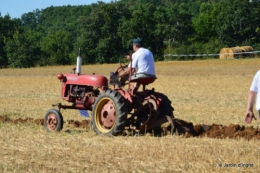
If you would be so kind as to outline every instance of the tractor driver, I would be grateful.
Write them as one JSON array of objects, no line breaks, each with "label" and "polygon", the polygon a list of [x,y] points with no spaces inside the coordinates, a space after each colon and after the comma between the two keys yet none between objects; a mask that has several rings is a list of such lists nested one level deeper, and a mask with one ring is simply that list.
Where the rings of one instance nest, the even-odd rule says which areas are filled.
[{"label": "tractor driver", "polygon": [[[130,61],[128,68],[127,68],[119,73],[120,81],[121,84],[124,85],[126,80],[129,79],[130,70],[133,70],[131,71],[132,73],[131,80],[133,80],[141,78],[156,78],[155,71],[154,59],[153,55],[151,51],[143,47],[143,40],[140,38],[135,38],[137,39],[133,39],[133,44],[132,44],[134,52],[132,55],[132,65]],[[125,57],[129,60],[131,60],[131,57],[128,55]]]}]

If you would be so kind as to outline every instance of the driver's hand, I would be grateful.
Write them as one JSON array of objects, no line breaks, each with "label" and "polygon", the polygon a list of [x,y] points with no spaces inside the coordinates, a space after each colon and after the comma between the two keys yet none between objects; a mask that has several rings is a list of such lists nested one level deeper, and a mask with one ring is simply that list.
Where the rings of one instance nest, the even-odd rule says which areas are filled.
[{"label": "driver's hand", "polygon": [[131,59],[130,55],[125,55],[125,57],[127,60],[131,60]]}]

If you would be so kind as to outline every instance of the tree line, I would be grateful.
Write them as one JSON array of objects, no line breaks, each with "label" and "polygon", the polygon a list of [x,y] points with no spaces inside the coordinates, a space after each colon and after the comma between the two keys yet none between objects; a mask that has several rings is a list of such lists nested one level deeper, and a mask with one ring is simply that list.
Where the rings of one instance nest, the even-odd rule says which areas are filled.
[{"label": "tree line", "polygon": [[[200,54],[219,53],[221,48],[248,45],[252,46],[255,50],[259,50],[260,46],[260,2],[257,0],[250,2],[247,0],[122,0],[120,1],[111,1],[110,3],[98,2],[90,5],[50,7],[41,10],[37,9],[31,12],[25,13],[19,18],[11,19],[9,14],[2,16],[0,12],[0,66],[16,68],[52,65],[67,65],[74,64],[80,47],[82,51],[83,64],[110,63],[117,63],[122,56],[130,52],[132,39],[138,37],[143,38],[145,47],[150,49],[154,54],[156,61],[163,60],[163,54]],[[182,57],[171,57],[176,60],[185,60],[197,58],[202,59],[210,57]]]}]

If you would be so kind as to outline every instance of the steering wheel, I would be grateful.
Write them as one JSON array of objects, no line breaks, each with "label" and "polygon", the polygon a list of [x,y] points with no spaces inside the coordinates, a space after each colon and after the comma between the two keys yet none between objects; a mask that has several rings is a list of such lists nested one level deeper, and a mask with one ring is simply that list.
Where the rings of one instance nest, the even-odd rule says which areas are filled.
[{"label": "steering wheel", "polygon": [[124,71],[124,67],[125,68],[129,66],[120,60],[122,59],[119,59],[120,68]]}]

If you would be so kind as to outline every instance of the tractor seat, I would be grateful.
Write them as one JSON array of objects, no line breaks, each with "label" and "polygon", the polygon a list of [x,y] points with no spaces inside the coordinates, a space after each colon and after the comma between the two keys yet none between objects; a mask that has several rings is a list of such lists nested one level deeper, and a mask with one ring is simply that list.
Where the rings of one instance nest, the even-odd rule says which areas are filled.
[{"label": "tractor seat", "polygon": [[131,79],[130,83],[131,82],[136,82],[135,92],[136,91],[137,91],[140,85],[143,85],[143,91],[145,90],[145,86],[152,83],[157,79],[155,75],[145,75],[147,76],[142,76],[140,77],[136,76],[132,76]]},{"label": "tractor seat", "polygon": [[152,83],[158,78],[154,77],[152,78],[140,78],[131,80],[131,82],[136,82],[143,85],[147,85]]}]

